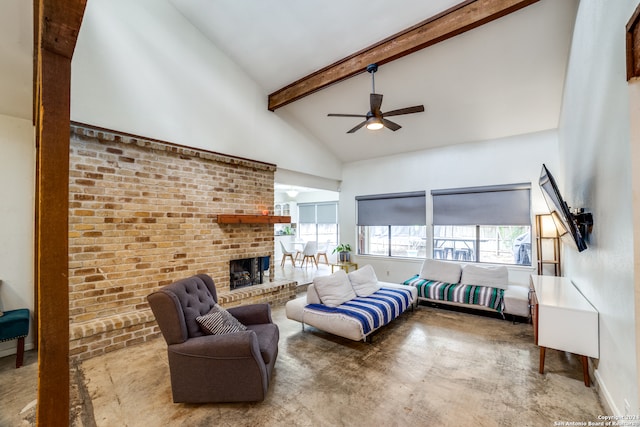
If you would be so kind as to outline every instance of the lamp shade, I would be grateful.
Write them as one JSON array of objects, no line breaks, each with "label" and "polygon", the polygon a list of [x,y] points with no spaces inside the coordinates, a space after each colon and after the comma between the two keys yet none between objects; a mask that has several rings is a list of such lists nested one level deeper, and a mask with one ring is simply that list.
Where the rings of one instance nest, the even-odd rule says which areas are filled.
[{"label": "lamp shade", "polygon": [[381,120],[377,117],[374,116],[367,119],[366,128],[370,130],[378,130],[383,128],[384,126]]},{"label": "lamp shade", "polygon": [[556,211],[550,214],[540,215],[540,237],[547,238],[554,238],[559,237],[567,233]]}]

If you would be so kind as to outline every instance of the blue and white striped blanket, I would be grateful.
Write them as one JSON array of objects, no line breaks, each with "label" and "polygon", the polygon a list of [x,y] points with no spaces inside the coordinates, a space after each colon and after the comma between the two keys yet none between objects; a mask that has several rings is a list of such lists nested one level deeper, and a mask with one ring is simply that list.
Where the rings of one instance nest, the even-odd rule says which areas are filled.
[{"label": "blue and white striped blanket", "polygon": [[345,315],[355,319],[361,323],[363,335],[366,336],[373,331],[389,323],[407,309],[411,304],[411,291],[406,289],[382,288],[380,290],[366,297],[357,297],[336,307],[329,307],[322,304],[309,304],[305,306],[305,310],[310,310],[325,313],[337,313]]}]

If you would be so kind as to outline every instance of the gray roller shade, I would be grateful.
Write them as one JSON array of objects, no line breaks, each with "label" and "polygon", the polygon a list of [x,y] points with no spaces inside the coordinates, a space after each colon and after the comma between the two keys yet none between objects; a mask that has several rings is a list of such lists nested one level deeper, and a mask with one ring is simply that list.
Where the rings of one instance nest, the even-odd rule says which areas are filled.
[{"label": "gray roller shade", "polygon": [[316,212],[317,212],[317,224],[337,224],[337,203],[330,203],[328,204],[318,204]]},{"label": "gray roller shade", "polygon": [[420,192],[397,193],[362,196],[356,196],[357,206],[357,225],[362,226],[382,226],[393,225],[397,226],[410,225],[426,225],[426,200],[425,191]]},{"label": "gray roller shade", "polygon": [[314,203],[298,204],[299,220],[300,223],[315,224],[337,224],[337,202],[327,202],[325,203]]},{"label": "gray roller shade", "polygon": [[301,223],[316,223],[316,219],[315,204],[308,204],[304,205],[299,203],[298,207],[299,211],[298,210],[299,216],[298,221]]},{"label": "gray roller shade", "polygon": [[457,189],[437,190],[432,190],[433,214],[433,225],[531,225],[530,208],[530,183],[521,183],[505,185],[461,188]]}]

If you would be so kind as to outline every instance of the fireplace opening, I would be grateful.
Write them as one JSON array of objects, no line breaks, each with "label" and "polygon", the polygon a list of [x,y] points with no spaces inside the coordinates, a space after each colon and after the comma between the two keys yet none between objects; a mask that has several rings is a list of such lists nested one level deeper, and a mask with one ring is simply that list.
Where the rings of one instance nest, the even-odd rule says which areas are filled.
[{"label": "fireplace opening", "polygon": [[270,256],[260,256],[251,258],[232,260],[230,262],[230,289],[233,289],[260,284],[264,283],[264,271],[269,270]]}]

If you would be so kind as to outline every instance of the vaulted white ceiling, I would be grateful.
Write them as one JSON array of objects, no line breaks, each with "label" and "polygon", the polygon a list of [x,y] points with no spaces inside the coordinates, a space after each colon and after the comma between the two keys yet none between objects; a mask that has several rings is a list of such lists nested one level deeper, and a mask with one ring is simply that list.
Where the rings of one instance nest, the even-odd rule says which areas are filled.
[{"label": "vaulted white ceiling", "polygon": [[[376,92],[384,94],[383,112],[424,103],[426,112],[392,118],[403,127],[396,132],[360,130],[354,134],[345,133],[359,122],[359,118],[331,118],[326,113],[366,114],[369,108],[370,75],[365,72],[278,109],[273,113],[294,126],[305,128],[345,162],[460,143],[485,140],[557,128],[572,30],[578,4],[577,0],[542,0],[528,7],[470,31],[382,66],[376,74]],[[399,0],[392,2],[377,0],[326,1],[322,3],[293,0],[169,0],[190,22],[245,70],[264,90],[266,110],[268,94],[296,80],[453,6],[459,0]],[[0,17],[0,114],[26,118],[31,117],[32,59],[32,2],[21,0],[3,0]]]},{"label": "vaulted white ceiling", "polygon": [[[426,112],[392,118],[403,128],[395,132],[389,130],[369,131],[363,128],[354,134],[345,134],[361,119],[327,117],[327,113],[366,114],[369,109],[370,75],[365,72],[278,109],[275,114],[306,128],[345,162],[466,142],[492,139],[550,129],[558,126],[564,80],[577,1],[542,0],[521,10],[480,27],[382,66],[376,74],[376,92],[384,94],[382,112],[424,103]],[[455,0],[423,1],[419,0],[377,1],[367,0],[331,1],[321,4],[288,0],[267,2],[260,0],[169,0],[185,17],[216,45],[224,51],[261,85],[267,95],[304,76],[420,22],[459,3]]]}]

